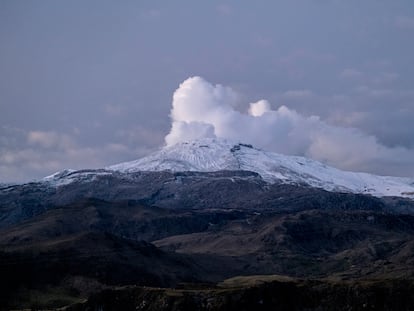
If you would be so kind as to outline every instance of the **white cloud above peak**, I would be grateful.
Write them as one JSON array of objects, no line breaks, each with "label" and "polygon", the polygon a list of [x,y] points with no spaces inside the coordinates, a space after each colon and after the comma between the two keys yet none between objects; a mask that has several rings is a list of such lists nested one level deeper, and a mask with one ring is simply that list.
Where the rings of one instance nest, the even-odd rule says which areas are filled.
[{"label": "white cloud above peak", "polygon": [[267,150],[286,154],[306,156],[343,169],[370,172],[382,174],[392,174],[397,172],[403,175],[413,175],[414,171],[406,172],[407,162],[412,162],[414,168],[414,150],[403,148],[390,148],[379,143],[376,137],[367,134],[357,128],[341,127],[329,124],[317,116],[305,116],[285,105],[273,110],[269,101],[263,100],[249,104],[249,110],[243,113],[234,109],[234,103],[238,96],[232,89],[219,85],[214,85],[200,77],[191,77],[183,82],[175,92],[173,98],[171,114],[172,123],[170,133],[164,138],[168,146],[179,142],[208,137],[219,137],[253,144],[257,147]]}]

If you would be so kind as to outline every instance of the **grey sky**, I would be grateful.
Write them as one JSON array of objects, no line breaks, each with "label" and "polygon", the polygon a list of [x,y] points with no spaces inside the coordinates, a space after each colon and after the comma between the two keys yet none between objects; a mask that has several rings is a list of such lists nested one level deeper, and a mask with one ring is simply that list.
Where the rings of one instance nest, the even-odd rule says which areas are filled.
[{"label": "grey sky", "polygon": [[[374,136],[385,147],[414,150],[414,2],[410,0],[355,0],[345,1],[323,0],[239,1],[62,1],[50,0],[28,1],[0,0],[0,182],[32,180],[65,168],[99,167],[143,156],[161,146],[170,128],[169,116],[173,92],[190,76],[199,75],[214,84],[218,83],[233,88],[239,95],[236,110],[245,111],[249,103],[263,98],[268,100],[274,109],[284,105],[305,116],[316,115],[331,125],[358,128],[365,134]],[[393,166],[393,175],[414,175],[414,159],[391,159],[397,164]],[[382,174],[391,172],[380,168],[389,164],[379,162],[370,168],[358,167],[353,168]]]}]

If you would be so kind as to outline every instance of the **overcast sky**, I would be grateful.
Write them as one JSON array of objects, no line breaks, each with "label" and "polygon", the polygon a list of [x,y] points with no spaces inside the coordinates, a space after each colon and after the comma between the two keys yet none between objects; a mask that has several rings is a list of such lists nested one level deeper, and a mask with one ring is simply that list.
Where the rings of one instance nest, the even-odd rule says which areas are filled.
[{"label": "overcast sky", "polygon": [[[231,118],[248,117],[249,104],[265,99],[264,107],[272,113],[271,126],[252,133],[264,138],[263,146],[275,151],[308,156],[341,168],[389,175],[414,176],[414,2],[410,0],[363,0],[193,1],[164,1],[46,0],[30,1],[0,0],[0,183],[33,180],[66,168],[96,168],[144,156],[165,144],[165,136],[170,132],[173,95],[183,81],[191,88],[187,106],[200,99],[209,106],[209,92],[215,90],[218,83],[233,95],[229,103],[226,96],[220,98]],[[192,115],[189,121],[204,122],[216,130],[227,127],[219,136],[226,136],[233,123],[217,119],[204,120]],[[279,124],[282,115],[288,117],[292,131],[283,136]],[[277,140],[289,141],[289,147],[271,144]],[[360,152],[361,160],[346,161]],[[200,98],[193,90],[202,90],[206,97]],[[177,112],[172,121],[183,122]],[[195,75],[203,78],[186,80]],[[306,142],[302,142],[301,133],[305,134]]]}]

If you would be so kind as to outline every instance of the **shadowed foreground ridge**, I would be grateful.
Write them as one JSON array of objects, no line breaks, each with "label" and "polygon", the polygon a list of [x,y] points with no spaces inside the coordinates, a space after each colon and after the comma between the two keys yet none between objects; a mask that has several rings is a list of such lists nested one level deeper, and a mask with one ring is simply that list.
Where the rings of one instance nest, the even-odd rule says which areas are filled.
[{"label": "shadowed foreground ridge", "polygon": [[270,310],[277,308],[291,310],[410,310],[414,308],[412,295],[414,275],[414,202],[408,198],[394,197],[376,197],[360,194],[328,191],[299,183],[267,183],[259,174],[250,171],[232,170],[212,172],[122,172],[103,170],[87,170],[75,172],[62,172],[59,180],[0,187],[0,310],[32,308],[37,309],[54,309],[64,307],[74,310]]},{"label": "shadowed foreground ridge", "polygon": [[247,277],[252,284],[241,283],[237,286],[237,281],[229,287],[221,285],[218,289],[166,289],[134,287],[116,290],[106,290],[91,297],[87,303],[72,306],[68,310],[72,311],[91,310],[120,310],[224,310],[330,310],[412,310],[414,299],[412,292],[414,288],[414,282],[393,280],[389,281],[355,282],[335,282],[323,280],[310,280],[286,279],[275,276],[264,282],[255,282],[261,277]]}]

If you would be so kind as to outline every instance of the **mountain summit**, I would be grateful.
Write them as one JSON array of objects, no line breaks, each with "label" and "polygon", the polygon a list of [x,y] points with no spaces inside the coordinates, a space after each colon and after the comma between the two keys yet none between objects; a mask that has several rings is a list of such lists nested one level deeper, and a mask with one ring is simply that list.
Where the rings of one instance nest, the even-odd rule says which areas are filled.
[{"label": "mountain summit", "polygon": [[191,171],[208,172],[226,170],[241,170],[257,172],[266,182],[273,183],[301,184],[324,189],[330,191],[361,193],[370,194],[376,196],[400,196],[414,198],[414,179],[407,178],[372,175],[372,174],[343,171],[304,157],[282,155],[277,153],[263,151],[248,144],[238,143],[216,138],[207,138],[188,142],[182,142],[172,146],[168,146],[153,154],[137,160],[106,167],[110,171],[119,171],[125,173],[132,173],[140,171],[170,171],[174,172]]},{"label": "mountain summit", "polygon": [[[262,151],[248,144],[217,139],[204,139],[168,146],[145,158],[101,169],[63,170],[38,182],[0,186],[0,286],[0,305],[15,310],[30,307],[32,298],[45,288],[48,305],[35,307],[49,310],[91,297],[88,302],[67,310],[89,310],[104,306],[108,309],[141,309],[144,297],[150,308],[161,310],[175,306],[179,309],[200,310],[216,298],[221,304],[209,309],[230,309],[221,303],[228,300],[235,311],[234,301],[253,301],[246,309],[275,309],[273,305],[259,305],[257,301],[279,302],[285,296],[295,304],[282,309],[314,310],[321,308],[320,297],[339,297],[337,301],[327,301],[326,306],[351,305],[343,300],[344,293],[355,303],[356,309],[364,303],[378,310],[389,301],[389,310],[407,310],[413,305],[410,293],[414,287],[413,248],[414,224],[414,180],[342,171],[309,159]],[[169,295],[156,297],[160,288],[179,290],[182,285],[185,294],[174,295],[181,304],[176,304]],[[374,292],[371,287],[360,289],[356,284],[373,282],[384,281]],[[320,291],[302,293],[309,283]],[[311,304],[298,309],[297,298]],[[394,305],[395,297],[407,304]],[[191,292],[196,303],[188,304]],[[93,293],[103,290],[101,298]],[[130,292],[131,287],[142,292]],[[115,296],[108,296],[112,288]],[[281,292],[281,299],[274,296]]]}]

